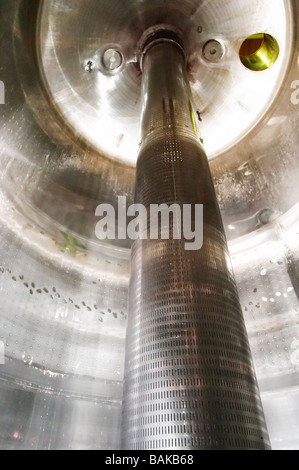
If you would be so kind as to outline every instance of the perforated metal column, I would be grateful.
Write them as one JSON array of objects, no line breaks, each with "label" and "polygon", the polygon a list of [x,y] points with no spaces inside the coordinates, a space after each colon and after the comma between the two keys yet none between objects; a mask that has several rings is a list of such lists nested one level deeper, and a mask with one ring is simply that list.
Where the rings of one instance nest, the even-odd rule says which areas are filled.
[{"label": "perforated metal column", "polygon": [[149,209],[150,204],[204,204],[204,246],[199,251],[185,251],[184,246],[185,240],[137,240],[133,246],[130,290],[123,420],[123,449],[268,449],[269,442],[241,309],[231,267],[224,231],[205,152],[195,136],[194,120],[182,52],[174,44],[164,43],[152,47],[145,55],[143,77],[143,94],[142,145],[137,165],[136,201]]}]

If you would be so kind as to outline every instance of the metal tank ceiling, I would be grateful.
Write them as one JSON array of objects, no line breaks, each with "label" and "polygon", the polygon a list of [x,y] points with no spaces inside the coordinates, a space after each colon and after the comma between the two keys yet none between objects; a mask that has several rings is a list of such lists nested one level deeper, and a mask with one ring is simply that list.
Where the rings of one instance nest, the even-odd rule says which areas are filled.
[{"label": "metal tank ceiling", "polygon": [[[207,153],[224,224],[251,348],[271,443],[273,449],[299,449],[299,162],[298,158],[299,62],[299,4],[297,0],[107,0],[0,0],[0,149],[1,157],[0,212],[1,224],[0,247],[0,449],[119,449],[121,445],[121,425],[131,246],[130,240],[98,241],[95,231],[97,206],[101,203],[117,204],[119,196],[126,196],[128,204],[134,201],[136,164],[140,143],[140,118],[142,111],[140,58],[143,33],[158,25],[165,25],[179,31],[185,44],[188,74],[202,140]],[[239,53],[246,38],[263,32],[278,41],[280,54],[272,67],[257,71],[244,66]]]}]

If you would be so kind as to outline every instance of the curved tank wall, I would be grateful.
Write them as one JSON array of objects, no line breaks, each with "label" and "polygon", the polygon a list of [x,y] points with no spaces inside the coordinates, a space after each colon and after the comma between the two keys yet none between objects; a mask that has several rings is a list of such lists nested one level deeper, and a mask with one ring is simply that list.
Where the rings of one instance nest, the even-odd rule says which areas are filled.
[{"label": "curved tank wall", "polygon": [[[123,110],[129,136],[136,136],[135,106],[140,111],[138,99],[126,106],[126,96],[134,97],[140,86],[140,76],[130,61],[129,31],[135,30],[137,40],[145,29],[156,23],[157,0],[146,2],[128,2],[126,14],[102,1],[75,2],[71,1],[3,0],[0,4],[0,94],[1,129],[0,134],[0,307],[0,449],[119,449],[121,440],[120,431],[122,404],[125,344],[128,311],[127,306],[130,271],[130,241],[99,242],[95,235],[95,208],[102,202],[117,205],[117,196],[126,196],[128,204],[134,199],[135,163],[123,158],[126,147],[118,153],[115,149],[125,143],[127,135],[117,134],[113,155],[106,154],[92,141],[84,138],[82,126],[75,131],[68,115],[60,111],[74,91],[83,102],[82,113],[93,103],[114,103],[117,111],[109,116],[117,121]],[[258,115],[249,114],[257,119],[236,141],[211,156],[210,165],[225,227],[269,432],[273,449],[299,449],[298,395],[299,379],[299,197],[298,130],[299,82],[298,37],[299,7],[296,1],[272,0],[272,7],[284,12],[279,23],[271,25],[272,15],[259,15],[259,28],[276,34],[283,48],[272,84],[275,89]],[[186,39],[194,46],[193,59],[205,40],[221,29],[221,20],[230,18],[232,7],[236,13],[222,39],[233,57],[246,37],[255,32],[249,21],[240,33],[239,28],[248,0],[221,1],[217,12],[211,3],[205,10],[201,0],[187,0],[182,10],[171,0],[159,12],[159,22],[182,20],[188,30],[205,34],[203,39],[194,40],[192,34]],[[89,22],[101,4],[109,33],[104,39],[109,46],[117,47],[120,24],[128,25],[121,37],[126,45],[124,56],[129,58],[119,75],[111,74],[111,87],[104,97],[92,92],[107,86],[108,74],[94,89],[93,76],[84,69],[93,49],[100,51],[103,43],[95,43],[94,23]],[[203,123],[206,115],[206,134],[212,136],[210,122],[229,119],[223,108],[226,92],[238,93],[231,74],[240,64],[227,60],[224,64],[225,73],[199,56],[203,76],[190,75],[194,94],[200,96],[200,80],[211,88],[204,95]],[[68,73],[64,76],[73,78],[72,58],[78,59],[79,80],[66,87],[61,80],[53,90],[51,46],[61,51],[60,64],[65,62]],[[78,17],[78,8],[85,12],[80,21],[92,26],[80,29],[80,36],[89,38],[87,49],[72,42],[73,20]],[[49,26],[48,18],[57,26],[56,35],[37,36]],[[63,28],[63,21],[55,23],[58,14],[69,14],[70,28]],[[223,91],[209,98],[214,83],[223,83]],[[198,15],[204,19],[201,31],[197,23]],[[233,94],[237,108],[244,107]],[[253,91],[246,103],[255,98]]]}]

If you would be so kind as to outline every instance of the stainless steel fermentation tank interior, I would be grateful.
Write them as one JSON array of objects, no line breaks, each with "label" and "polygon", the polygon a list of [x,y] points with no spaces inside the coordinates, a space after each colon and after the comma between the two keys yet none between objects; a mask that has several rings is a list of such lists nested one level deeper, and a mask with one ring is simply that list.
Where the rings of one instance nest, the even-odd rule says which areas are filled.
[{"label": "stainless steel fermentation tank interior", "polygon": [[[299,5],[297,0],[80,0],[0,0],[0,149],[1,179],[0,292],[0,450],[27,449],[299,449],[299,163],[298,159],[299,61]],[[115,237],[113,224],[108,226],[107,239],[98,239],[99,205],[106,204],[115,212],[117,226],[126,200],[127,208],[135,202],[149,208],[150,204],[203,204],[203,247],[196,251],[186,251],[182,240],[132,240],[127,236]]]}]

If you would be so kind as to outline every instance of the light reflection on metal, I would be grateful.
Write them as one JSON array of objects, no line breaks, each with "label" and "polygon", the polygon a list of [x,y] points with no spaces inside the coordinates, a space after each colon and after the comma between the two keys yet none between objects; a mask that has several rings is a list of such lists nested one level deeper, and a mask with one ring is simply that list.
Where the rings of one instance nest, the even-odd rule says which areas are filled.
[{"label": "light reflection on metal", "polygon": [[[284,0],[220,0],[216,2],[202,0],[100,1],[48,0],[44,2],[22,0],[0,1],[1,59],[0,79],[5,85],[5,105],[1,105],[0,159],[1,285],[0,340],[5,342],[6,364],[1,370],[1,418],[0,447],[17,449],[76,448],[117,449],[120,444],[119,427],[121,410],[123,349],[126,330],[125,315],[129,273],[129,246],[102,244],[94,237],[94,209],[100,202],[114,202],[116,195],[127,195],[133,203],[135,175],[134,160],[139,141],[136,130],[139,103],[140,83],[128,37],[138,41],[144,29],[156,24],[156,10],[160,12],[159,20],[176,22],[187,31],[194,48],[189,58],[191,86],[197,101],[205,145],[211,157],[219,153],[210,163],[225,224],[237,227],[228,233],[234,268],[244,311],[272,444],[275,449],[298,449],[299,304],[287,270],[282,238],[277,239],[277,228],[282,225],[284,237],[295,261],[299,259],[298,194],[298,101],[295,88],[298,81],[299,49],[299,2]],[[240,64],[239,50],[244,39],[256,31],[267,31],[278,40],[281,50],[276,64],[264,73],[253,73]],[[222,31],[230,46],[227,51],[235,57],[231,63],[207,64],[202,55],[202,45]],[[121,81],[115,76],[98,72],[105,47],[119,48],[119,40],[126,45]],[[36,31],[41,31],[37,7],[40,3],[49,8],[50,30],[36,42]],[[255,215],[267,207],[277,209],[278,218],[256,231]],[[266,77],[267,111],[260,122],[251,107],[256,97],[261,102],[266,95],[259,83]],[[68,254],[62,232],[70,234],[88,249]],[[233,141],[244,124],[253,131],[238,140],[232,148],[226,142]],[[40,77],[44,74],[51,83],[50,74],[56,88],[45,91]],[[38,293],[39,285],[30,295],[31,283],[37,281],[51,292]],[[89,59],[95,66],[90,74],[83,69]],[[106,116],[97,127],[98,106]],[[61,293],[60,299],[51,291],[54,286]],[[292,218],[283,215],[293,207]],[[11,439],[17,431],[22,439]],[[283,296],[274,298],[275,292],[282,292]],[[138,144],[131,146],[132,135]],[[38,49],[44,56],[35,56]],[[98,24],[107,20],[104,28]],[[60,111],[67,107],[69,114]],[[104,143],[104,150],[96,138]]]},{"label": "light reflection on metal", "polygon": [[280,49],[277,41],[274,37],[269,34],[260,33],[252,35],[245,40],[242,45],[240,49],[240,57],[241,61],[245,67],[253,71],[262,71],[266,70],[271,67],[275,63],[278,58]]},{"label": "light reflection on metal", "polygon": [[120,68],[123,62],[123,58],[121,52],[117,50],[113,49],[108,49],[104,52],[103,57],[103,64],[105,68],[109,71],[115,71]]},{"label": "light reflection on metal", "polygon": [[[49,98],[72,132],[112,160],[135,166],[138,152],[138,145],[140,106],[140,75],[136,63],[140,38],[145,30],[157,25],[156,12],[161,11],[159,22],[171,23],[174,28],[180,31],[188,50],[188,67],[195,109],[202,112],[202,137],[205,143],[205,149],[210,159],[217,156],[234,145],[256,126],[275,98],[286,73],[290,50],[291,32],[288,5],[289,1],[274,0],[254,1],[218,0],[217,5],[211,2],[189,0],[179,1],[167,0],[163,2],[163,7],[155,0],[151,2],[132,2],[127,0],[118,7],[110,8],[110,0],[89,0],[87,9],[85,1],[77,2],[70,0],[49,0],[43,2],[40,14],[41,21],[38,40],[44,79]],[[244,40],[256,29],[260,31],[270,31],[280,44],[280,57],[276,67],[271,67],[268,74],[250,74],[240,61],[239,49]],[[108,72],[102,61],[103,55],[107,49],[117,51],[120,46],[123,54],[123,63],[117,70]],[[82,65],[88,59],[98,64],[93,73],[82,74]],[[216,39],[215,55],[209,53],[205,46]],[[67,46],[70,35],[72,39],[71,49]],[[79,35],[73,35],[73,31],[80,31]],[[120,143],[119,135],[124,136]],[[217,139],[214,131],[217,127]],[[78,57],[78,64],[73,58]]]},{"label": "light reflection on metal", "polygon": [[151,204],[204,204],[203,222],[204,244],[200,250],[189,252],[184,249],[184,241],[173,238],[162,240],[163,222],[158,240],[136,240],[132,247],[131,270],[124,392],[122,438],[123,448],[127,450],[174,449],[204,450],[269,449],[270,445],[242,313],[235,284],[221,217],[205,152],[195,136],[193,115],[190,111],[190,89],[185,69],[184,56],[177,45],[161,42],[148,49],[144,57],[143,88],[146,99],[141,124],[142,143],[137,163],[136,196],[135,202],[149,208]]}]

